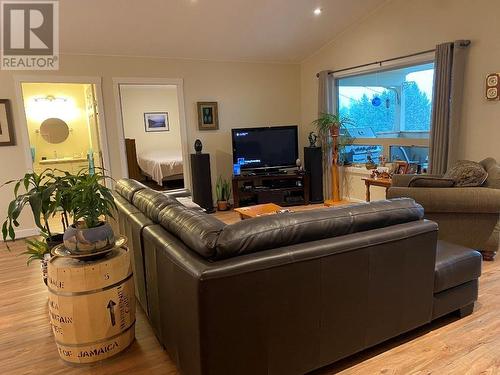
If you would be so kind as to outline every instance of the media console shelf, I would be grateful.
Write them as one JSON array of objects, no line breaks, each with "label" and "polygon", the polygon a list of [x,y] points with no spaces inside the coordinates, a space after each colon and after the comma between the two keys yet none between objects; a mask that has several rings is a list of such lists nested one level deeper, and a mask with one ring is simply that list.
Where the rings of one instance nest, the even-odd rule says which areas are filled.
[{"label": "media console shelf", "polygon": [[309,176],[305,174],[290,173],[286,174],[275,173],[275,174],[233,176],[232,183],[234,203],[234,208],[258,204],[269,203],[274,203],[283,206],[287,206],[309,204]]}]

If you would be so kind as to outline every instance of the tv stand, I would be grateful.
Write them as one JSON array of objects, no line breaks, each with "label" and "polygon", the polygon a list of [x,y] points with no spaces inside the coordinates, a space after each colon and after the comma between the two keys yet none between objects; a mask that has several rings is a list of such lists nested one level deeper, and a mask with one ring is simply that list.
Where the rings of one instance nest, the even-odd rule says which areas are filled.
[{"label": "tv stand", "polygon": [[283,206],[302,205],[309,204],[309,177],[307,174],[291,173],[286,173],[275,171],[262,174],[249,174],[237,176],[233,176],[232,183],[234,203],[235,208],[258,204],[269,203],[274,203]]}]

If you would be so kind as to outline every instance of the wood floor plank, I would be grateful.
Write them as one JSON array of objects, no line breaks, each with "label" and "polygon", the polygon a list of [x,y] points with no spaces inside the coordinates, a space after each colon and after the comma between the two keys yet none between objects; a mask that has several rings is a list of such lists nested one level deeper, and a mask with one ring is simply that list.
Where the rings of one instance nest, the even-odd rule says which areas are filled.
[{"label": "wood floor plank", "polygon": [[[16,256],[25,249],[22,239],[14,244],[10,253],[6,249],[4,244],[0,242],[0,373],[5,375],[30,374],[76,375],[83,374],[123,374],[174,375],[179,374],[173,362],[159,344],[142,310],[137,308],[136,341],[123,353],[99,364],[79,366],[68,365],[59,358],[49,324],[46,286],[42,283],[38,264],[27,267],[24,256]],[[483,274],[480,280],[479,300],[473,314],[462,319],[449,315],[427,326],[398,337],[376,347],[350,357],[333,365],[314,372],[315,375],[343,374],[348,375],[385,374],[431,374],[435,375],[450,374],[496,374],[500,374],[500,260],[483,263]],[[229,211],[216,215],[226,222],[234,222],[239,220],[237,213]]]}]

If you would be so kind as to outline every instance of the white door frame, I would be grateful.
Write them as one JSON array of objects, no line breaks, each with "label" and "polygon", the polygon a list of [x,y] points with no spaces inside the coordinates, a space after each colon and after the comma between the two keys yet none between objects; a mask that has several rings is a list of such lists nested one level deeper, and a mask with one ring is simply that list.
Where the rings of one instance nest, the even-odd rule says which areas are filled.
[{"label": "white door frame", "polygon": [[191,189],[191,180],[188,143],[188,135],[185,112],[183,79],[179,78],[149,78],[117,77],[112,79],[116,106],[116,116],[118,123],[118,133],[120,152],[121,167],[123,172],[124,177],[129,177],[128,168],[126,160],[126,154],[124,128],[122,112],[122,105],[120,91],[120,85],[175,85],[177,89],[178,106],[179,114],[181,141],[183,164],[183,170],[184,184],[185,188]]},{"label": "white door frame", "polygon": [[33,165],[31,153],[28,127],[25,109],[25,105],[22,90],[22,83],[51,83],[55,84],[59,83],[82,84],[95,84],[96,98],[98,106],[99,135],[104,169],[106,170],[108,175],[112,175],[105,120],[102,86],[102,77],[90,76],[58,76],[46,75],[42,76],[38,75],[14,75],[16,101],[19,103],[18,108],[18,116],[21,122],[21,128],[22,141],[24,145],[25,163],[28,170],[33,170]]}]

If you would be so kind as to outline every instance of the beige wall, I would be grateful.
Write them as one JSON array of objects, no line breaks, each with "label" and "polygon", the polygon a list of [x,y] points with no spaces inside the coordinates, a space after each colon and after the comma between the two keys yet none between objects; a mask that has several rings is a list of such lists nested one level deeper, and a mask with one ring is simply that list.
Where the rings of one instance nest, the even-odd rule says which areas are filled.
[{"label": "beige wall", "polygon": [[[173,85],[129,85],[125,84],[120,86],[124,132],[125,138],[131,138],[136,140],[136,146],[138,155],[145,151],[165,150],[181,155],[182,151],[181,137],[177,93],[177,86]],[[149,112],[168,112],[169,131],[161,132],[145,132],[145,126],[144,113]]]},{"label": "beige wall", "polygon": [[500,12],[500,2],[485,0],[392,0],[364,20],[352,26],[329,44],[304,61],[301,66],[301,114],[304,134],[312,120],[317,116],[317,80],[315,75],[319,71],[329,69],[334,70],[431,49],[438,43],[462,39],[469,39],[473,42],[470,47],[465,75],[464,96],[462,115],[462,130],[460,143],[461,157],[474,160],[479,160],[490,155],[500,160],[500,103],[485,100],[484,93],[485,77],[488,73],[500,71],[500,45],[498,16]]},{"label": "beige wall", "polygon": [[[286,124],[298,124],[300,120],[300,69],[298,65],[230,62],[217,62],[144,58],[62,55],[60,62],[60,70],[56,72],[22,72],[0,71],[0,97],[13,100],[14,120],[18,145],[11,147],[0,147],[0,181],[21,177],[26,170],[24,154],[24,148],[29,146],[23,143],[21,136],[19,107],[23,105],[15,100],[14,74],[20,75],[93,76],[103,77],[104,109],[113,178],[122,177],[118,136],[117,113],[112,81],[113,77],[135,77],[182,78],[184,82],[184,94],[189,147],[191,151],[195,138],[200,138],[204,144],[204,151],[211,153],[212,169],[212,178],[214,182],[218,174],[231,176],[231,142],[230,129],[234,127]],[[196,101],[218,101],[220,130],[201,132],[197,130]],[[0,192],[0,213],[3,215],[11,198],[9,188]],[[28,214],[22,217],[23,229],[32,228]]]}]

